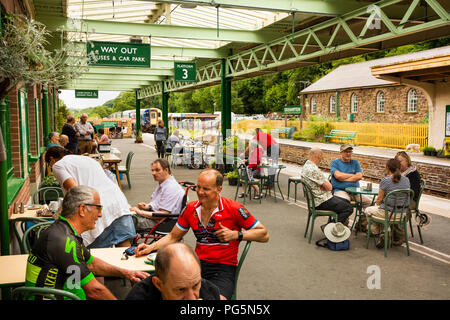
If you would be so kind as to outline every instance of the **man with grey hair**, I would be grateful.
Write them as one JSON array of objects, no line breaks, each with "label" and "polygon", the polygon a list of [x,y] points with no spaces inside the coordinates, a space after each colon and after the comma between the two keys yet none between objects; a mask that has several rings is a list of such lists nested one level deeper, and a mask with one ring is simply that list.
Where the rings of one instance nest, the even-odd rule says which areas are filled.
[{"label": "man with grey hair", "polygon": [[67,149],[73,154],[77,154],[78,146],[78,138],[80,134],[74,127],[75,122],[75,118],[73,115],[69,115],[68,117],[67,115],[67,121],[64,125],[62,129],[61,134],[68,136],[69,140],[68,144],[66,145],[66,149]]},{"label": "man with grey hair", "polygon": [[49,143],[48,143],[46,148],[49,149],[51,147],[56,146],[61,147],[61,145],[59,143],[59,133],[57,132],[50,132],[48,137]]},{"label": "man with grey hair", "polygon": [[91,153],[93,147],[92,136],[93,132],[94,134],[94,129],[92,125],[88,122],[87,123],[88,115],[84,112],[80,117],[80,121],[75,124],[76,129],[80,134],[80,136],[78,140],[78,154]]},{"label": "man with grey hair", "polygon": [[353,209],[349,201],[339,197],[332,195],[332,186],[323,172],[318,167],[323,157],[323,153],[321,149],[315,147],[310,150],[309,156],[309,160],[306,161],[301,171],[301,176],[308,184],[311,187],[315,202],[316,209],[321,210],[328,210],[336,212],[338,215],[338,221],[348,226],[348,217],[353,213]]},{"label": "man with grey hair", "polygon": [[176,243],[165,246],[159,250],[155,260],[155,274],[136,284],[127,295],[126,300],[196,300],[200,299],[205,300],[217,300],[221,299],[218,288],[211,282],[201,277],[201,270],[200,261],[198,257],[191,247],[183,243]]},{"label": "man with grey hair", "polygon": [[26,281],[26,286],[53,288],[67,291],[76,295],[81,299],[116,300],[115,296],[102,284],[95,278],[94,274],[105,276],[117,276],[126,278],[132,281],[137,282],[148,277],[147,273],[139,271],[129,270],[117,267],[91,255],[89,250],[83,244],[83,240],[79,235],[88,230],[94,229],[97,219],[102,216],[102,207],[99,194],[94,188],[82,185],[71,188],[65,196],[60,217],[49,227],[43,231],[32,248],[27,262]]}]

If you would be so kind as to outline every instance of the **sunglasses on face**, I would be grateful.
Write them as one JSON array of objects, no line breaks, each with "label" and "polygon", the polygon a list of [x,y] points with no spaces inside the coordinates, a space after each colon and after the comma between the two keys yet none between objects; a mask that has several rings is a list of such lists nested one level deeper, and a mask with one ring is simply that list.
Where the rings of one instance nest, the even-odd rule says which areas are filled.
[{"label": "sunglasses on face", "polygon": [[101,212],[102,212],[103,207],[102,205],[94,204],[85,204],[83,205],[89,206],[93,206],[97,207],[98,211]]}]

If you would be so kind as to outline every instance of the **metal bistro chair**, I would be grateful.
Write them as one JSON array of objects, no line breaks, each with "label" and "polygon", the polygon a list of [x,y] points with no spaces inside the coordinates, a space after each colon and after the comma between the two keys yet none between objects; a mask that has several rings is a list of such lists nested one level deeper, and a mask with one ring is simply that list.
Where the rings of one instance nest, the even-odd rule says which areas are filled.
[{"label": "metal bistro chair", "polygon": [[231,298],[231,300],[236,300],[237,296],[237,285],[240,272],[240,271],[251,245],[251,241],[247,241],[243,251],[239,259],[239,261],[236,269],[234,285],[234,289],[233,294]]},{"label": "metal bistro chair", "polygon": [[249,176],[248,167],[244,164],[240,164],[238,169],[239,175],[237,186],[236,188],[235,199],[236,200],[241,186],[244,185],[244,195],[243,200],[244,198],[243,204],[245,204],[245,201],[248,193],[251,200],[251,186],[255,185],[259,187],[259,203],[261,203],[262,187],[262,179],[257,179],[249,180]]},{"label": "metal bistro chair", "polygon": [[287,197],[289,200],[290,191],[290,187],[291,183],[294,183],[295,193],[294,191],[295,196],[294,198],[294,202],[296,202],[297,194],[297,185],[302,182],[301,181],[302,178],[300,176],[297,176],[293,177],[289,177],[288,180],[288,192]]},{"label": "metal bistro chair", "polygon": [[126,162],[126,166],[118,166],[119,174],[121,173],[126,175],[128,184],[128,187],[131,188],[130,177],[131,162],[134,155],[134,151],[130,151],[127,156]]},{"label": "metal bistro chair", "polygon": [[38,287],[27,287],[23,286],[17,288],[13,290],[12,295],[13,300],[29,300],[31,296],[42,296],[42,300],[57,300],[58,296],[66,300],[82,300],[77,296],[70,292],[58,289]]},{"label": "metal bistro chair", "polygon": [[305,231],[304,237],[306,237],[311,219],[312,221],[309,238],[308,242],[311,243],[312,234],[313,232],[315,219],[319,216],[328,216],[330,221],[331,217],[336,223],[338,220],[338,215],[336,212],[323,210],[317,210],[315,205],[314,196],[311,188],[306,181],[302,179],[300,182],[302,183],[304,195],[307,201],[308,209],[308,219]]},{"label": "metal bistro chair", "polygon": [[379,223],[384,225],[384,256],[387,257],[388,241],[388,230],[392,225],[397,224],[402,226],[405,232],[405,238],[407,250],[407,254],[409,257],[410,253],[408,240],[407,227],[409,204],[410,200],[413,199],[414,194],[413,190],[409,189],[399,189],[388,193],[385,198],[384,203],[394,203],[392,212],[389,211],[386,205],[385,209],[385,213],[384,217],[371,216],[368,220],[368,227],[366,243],[366,248],[368,248],[370,236],[371,235],[370,228],[372,223]]},{"label": "metal bistro chair", "polygon": [[26,230],[22,238],[22,243],[23,253],[26,254],[30,253],[30,249],[32,245],[39,237],[41,232],[48,228],[50,225],[54,223],[54,221],[44,221],[46,222],[41,222],[34,225]]},{"label": "metal bistro chair", "polygon": [[25,249],[23,245],[23,236],[21,237],[19,233],[19,228],[22,232],[22,235],[24,235],[27,229],[27,224],[35,224],[43,222],[47,222],[50,220],[42,218],[21,217],[13,220],[12,223],[14,225],[13,230],[16,238],[19,244],[21,254],[26,254],[28,253]]},{"label": "metal bistro chair", "polygon": [[[419,204],[421,196],[426,185],[426,184],[425,180],[421,180],[420,183],[420,188],[417,200],[416,201],[415,208],[411,209],[411,207],[408,211],[408,217],[411,234],[412,237],[414,237],[412,225],[411,219],[412,221],[412,214],[415,214],[416,216],[421,215],[420,211],[419,210]],[[419,224],[418,223],[417,227],[421,243],[421,244],[425,243],[423,241],[421,230],[421,225]]]},{"label": "metal bistro chair", "polygon": [[43,187],[39,189],[34,193],[32,198],[33,202],[33,204],[46,204],[48,199],[48,201],[52,200],[57,201],[59,197],[63,197],[63,191],[61,187],[49,186],[51,187]]}]

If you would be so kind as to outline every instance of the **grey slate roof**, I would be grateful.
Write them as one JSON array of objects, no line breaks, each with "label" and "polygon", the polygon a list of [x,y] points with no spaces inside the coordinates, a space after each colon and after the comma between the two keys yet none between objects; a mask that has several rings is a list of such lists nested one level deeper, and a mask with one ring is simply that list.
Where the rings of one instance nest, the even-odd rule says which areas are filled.
[{"label": "grey slate roof", "polygon": [[379,59],[340,66],[301,91],[301,93],[308,93],[341,89],[364,87],[368,87],[388,85],[394,84],[395,82],[388,81],[379,79],[373,76],[370,69],[373,66],[387,65],[400,62],[404,62],[450,54],[450,46],[446,46],[407,54],[388,57]]}]

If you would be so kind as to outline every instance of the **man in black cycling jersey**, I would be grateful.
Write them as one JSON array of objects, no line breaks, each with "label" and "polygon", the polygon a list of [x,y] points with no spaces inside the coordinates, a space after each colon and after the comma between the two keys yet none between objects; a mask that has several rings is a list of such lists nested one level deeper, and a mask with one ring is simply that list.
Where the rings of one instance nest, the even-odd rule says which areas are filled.
[{"label": "man in black cycling jersey", "polygon": [[27,263],[26,278],[26,286],[52,288],[65,290],[73,293],[83,299],[100,299],[105,300],[116,299],[114,295],[102,284],[95,278],[94,274],[102,276],[119,276],[137,282],[149,276],[146,272],[128,270],[111,265],[98,258],[93,257],[84,245],[80,234],[88,230],[94,229],[97,219],[101,217],[102,206],[100,202],[100,196],[94,188],[81,185],[70,189],[64,198],[61,215],[50,227],[43,231],[31,250]]}]

